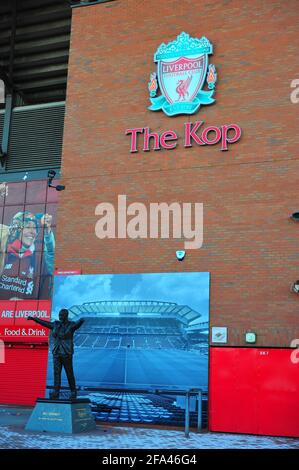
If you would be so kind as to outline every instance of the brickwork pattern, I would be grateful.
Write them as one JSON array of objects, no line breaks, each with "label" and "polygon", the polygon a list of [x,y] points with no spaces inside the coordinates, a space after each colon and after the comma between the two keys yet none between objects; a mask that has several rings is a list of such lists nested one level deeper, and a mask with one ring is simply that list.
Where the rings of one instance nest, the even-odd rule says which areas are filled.
[{"label": "brickwork pattern", "polygon": [[[72,30],[63,154],[62,182],[68,189],[60,194],[56,257],[56,267],[63,269],[82,268],[83,273],[113,273],[187,271],[210,271],[211,277],[210,312],[211,326],[229,326],[229,346],[245,346],[244,331],[253,330],[257,333],[257,346],[287,347],[293,338],[299,337],[299,297],[289,291],[291,283],[299,277],[298,254],[298,226],[288,218],[298,207],[298,175],[299,107],[290,102],[291,80],[299,77],[298,34],[299,13],[297,0],[287,2],[268,0],[196,2],[189,0],[116,1],[73,10]],[[215,64],[219,80],[216,90],[216,103],[202,108],[196,115],[170,118],[159,112],[150,112],[147,85],[150,73],[154,71],[153,54],[161,43],[173,40],[183,30],[195,37],[207,36],[214,46],[214,53],[209,62]],[[126,194],[129,202],[202,202],[204,206],[204,244],[201,249],[189,251],[183,263],[176,261],[175,250],[183,248],[183,240],[99,240],[95,235],[95,206],[102,202],[117,203],[117,194]],[[183,146],[184,122],[202,120],[207,125],[239,124],[243,131],[241,140],[222,153],[219,145],[187,148]],[[172,150],[129,153],[130,138],[124,134],[127,128],[147,126],[159,133],[171,129],[179,134],[178,147]]]}]

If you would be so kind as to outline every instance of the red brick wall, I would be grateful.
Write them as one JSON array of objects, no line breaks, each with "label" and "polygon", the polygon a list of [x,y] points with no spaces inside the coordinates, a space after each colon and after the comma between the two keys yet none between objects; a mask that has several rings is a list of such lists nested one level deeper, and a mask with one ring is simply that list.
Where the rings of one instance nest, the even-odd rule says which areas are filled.
[{"label": "red brick wall", "polygon": [[[293,338],[299,337],[299,297],[290,292],[290,284],[299,277],[298,249],[299,227],[289,219],[290,214],[299,209],[298,176],[299,106],[290,102],[290,81],[299,76],[298,35],[299,12],[297,0],[287,2],[269,0],[196,2],[189,0],[153,0],[149,2],[129,0],[73,9],[72,32],[63,156],[63,179],[66,189],[60,196],[56,258],[56,266],[63,269],[82,268],[83,273],[114,273],[174,271],[209,271],[211,275],[210,325],[229,326],[229,346],[244,346],[244,332],[249,328],[257,332],[257,346],[288,346]],[[214,46],[214,54],[210,60],[217,68],[219,80],[215,95],[216,103],[202,108],[195,116],[166,117],[162,112],[152,112],[147,109],[149,103],[147,85],[150,73],[155,70],[153,55],[159,45],[175,39],[182,30],[195,37],[207,36]],[[202,249],[189,251],[183,263],[176,261],[175,250],[183,248],[183,240],[99,240],[95,235],[95,206],[101,202],[116,203],[118,194],[126,194],[129,202],[202,202],[204,206],[204,243]],[[217,145],[184,149],[182,140],[183,122],[203,119],[207,125],[238,123],[244,131],[241,140],[222,153]],[[177,149],[168,151],[129,153],[130,138],[124,134],[127,128],[149,126],[153,131],[176,130],[181,136]]]}]

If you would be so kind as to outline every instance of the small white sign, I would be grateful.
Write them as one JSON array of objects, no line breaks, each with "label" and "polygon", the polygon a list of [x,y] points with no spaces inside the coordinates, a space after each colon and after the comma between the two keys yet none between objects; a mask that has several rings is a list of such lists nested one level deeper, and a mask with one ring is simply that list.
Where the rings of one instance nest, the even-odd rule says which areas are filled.
[{"label": "small white sign", "polygon": [[212,343],[227,343],[227,327],[212,327]]}]

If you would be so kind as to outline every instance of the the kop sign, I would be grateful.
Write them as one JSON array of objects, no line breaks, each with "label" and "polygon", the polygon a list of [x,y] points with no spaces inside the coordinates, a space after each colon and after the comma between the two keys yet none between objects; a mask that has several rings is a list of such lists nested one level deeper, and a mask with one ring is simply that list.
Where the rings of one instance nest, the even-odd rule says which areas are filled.
[{"label": "the kop sign", "polygon": [[[209,105],[215,102],[214,96],[217,79],[217,74],[215,66],[208,63],[208,56],[213,53],[213,46],[206,37],[199,38],[192,38],[183,31],[176,40],[167,44],[161,43],[154,56],[154,60],[157,64],[157,71],[152,73],[148,85],[151,104],[148,109],[155,112],[161,110],[168,116],[173,116],[185,114],[190,115],[196,113],[202,105]],[[195,144],[200,146],[220,144],[220,150],[228,150],[228,145],[237,142],[241,136],[241,127],[236,124],[225,124],[221,126],[212,126],[204,127],[204,121],[197,120],[193,123],[189,122],[184,124],[184,147],[191,147]],[[138,152],[139,147],[144,151],[176,148],[179,136],[174,130],[168,130],[160,134],[150,131],[149,127],[138,127],[125,130],[126,134],[131,136],[130,152]],[[161,93],[157,96],[159,88]]]}]

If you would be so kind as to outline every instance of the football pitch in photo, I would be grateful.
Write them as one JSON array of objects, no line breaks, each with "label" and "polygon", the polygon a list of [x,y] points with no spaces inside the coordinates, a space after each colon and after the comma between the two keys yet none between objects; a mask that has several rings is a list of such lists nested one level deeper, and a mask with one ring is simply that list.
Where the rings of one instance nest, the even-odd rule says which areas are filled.
[{"label": "football pitch in photo", "polygon": [[[74,369],[78,387],[97,387],[136,388],[140,389],[147,388],[187,389],[199,387],[207,390],[208,378],[208,358],[207,354],[194,353],[194,351],[166,350],[144,350],[118,349],[91,349],[77,348],[74,357]],[[50,356],[48,375],[48,383],[52,376],[52,360]],[[62,385],[67,386],[67,380],[63,374]]]}]

